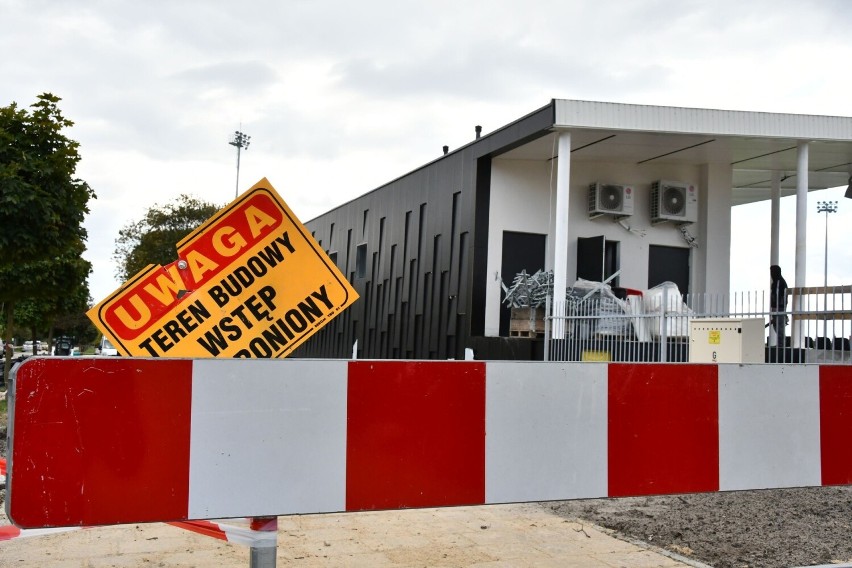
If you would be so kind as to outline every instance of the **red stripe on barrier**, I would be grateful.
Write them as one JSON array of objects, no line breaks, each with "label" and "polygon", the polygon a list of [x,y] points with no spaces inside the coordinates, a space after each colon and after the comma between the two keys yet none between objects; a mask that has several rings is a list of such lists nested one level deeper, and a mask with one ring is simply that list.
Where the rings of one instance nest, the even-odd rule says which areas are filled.
[{"label": "red stripe on barrier", "polygon": [[7,463],[5,458],[0,458],[0,475],[5,476],[7,473]]},{"label": "red stripe on barrier", "polygon": [[849,450],[852,433],[852,374],[846,366],[821,366],[819,372],[820,406],[821,466],[823,485],[852,484],[852,454]]},{"label": "red stripe on barrier", "polygon": [[350,363],[348,373],[348,409],[346,481],[346,509],[350,511],[478,504],[485,503],[485,365],[481,363],[447,362],[385,362],[365,361]]},{"label": "red stripe on barrier", "polygon": [[[15,414],[13,455],[14,471],[14,499],[10,501],[10,518],[20,527],[76,526],[185,519],[188,513],[192,360],[91,359],[67,360],[45,358],[26,362],[17,370],[16,400],[38,401],[32,412]],[[69,470],[80,473],[68,477]]]},{"label": "red stripe on barrier", "polygon": [[610,364],[608,374],[608,475],[609,497],[717,491],[719,487],[718,367],[714,365]]}]

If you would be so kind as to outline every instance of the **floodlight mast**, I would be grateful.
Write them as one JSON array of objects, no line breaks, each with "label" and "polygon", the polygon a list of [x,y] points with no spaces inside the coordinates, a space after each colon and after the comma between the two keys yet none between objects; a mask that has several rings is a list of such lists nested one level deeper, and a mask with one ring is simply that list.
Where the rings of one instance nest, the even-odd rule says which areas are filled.
[{"label": "floodlight mast", "polygon": [[240,155],[241,149],[248,149],[251,137],[238,130],[234,134],[233,139],[228,143],[231,145],[236,147],[237,151],[236,176],[236,181],[235,198],[238,197],[239,189],[239,181]]},{"label": "floodlight mast", "polygon": [[824,285],[827,290],[827,277],[828,255],[828,217],[829,213],[835,213],[838,209],[838,201],[819,201],[817,204],[817,209],[818,213],[826,213],[825,224],[825,240],[824,263]]}]

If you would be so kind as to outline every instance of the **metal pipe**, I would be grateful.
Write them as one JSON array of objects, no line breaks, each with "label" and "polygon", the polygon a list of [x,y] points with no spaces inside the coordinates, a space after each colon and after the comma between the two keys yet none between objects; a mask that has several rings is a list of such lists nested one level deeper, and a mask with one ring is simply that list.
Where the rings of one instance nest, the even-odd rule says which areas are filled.
[{"label": "metal pipe", "polygon": [[271,546],[250,546],[250,568],[276,568],[277,546],[277,529],[278,531],[277,517],[253,517],[249,519],[251,530],[258,531],[269,532],[275,534],[275,543]]}]

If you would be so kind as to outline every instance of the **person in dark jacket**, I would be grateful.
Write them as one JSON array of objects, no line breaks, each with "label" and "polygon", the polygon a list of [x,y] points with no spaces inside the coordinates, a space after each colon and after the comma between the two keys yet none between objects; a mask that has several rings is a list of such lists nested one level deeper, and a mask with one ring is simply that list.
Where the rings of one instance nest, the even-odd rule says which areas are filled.
[{"label": "person in dark jacket", "polygon": [[771,279],[770,286],[770,322],[775,333],[776,337],[776,345],[783,348],[785,344],[786,328],[786,312],[787,284],[781,273],[781,268],[777,265],[770,265],[770,275]]}]

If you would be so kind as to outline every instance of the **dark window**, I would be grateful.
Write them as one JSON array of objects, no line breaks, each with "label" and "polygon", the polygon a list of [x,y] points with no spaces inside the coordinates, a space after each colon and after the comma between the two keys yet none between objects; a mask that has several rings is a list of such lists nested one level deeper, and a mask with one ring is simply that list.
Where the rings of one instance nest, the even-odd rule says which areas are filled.
[{"label": "dark window", "polygon": [[364,278],[366,274],[367,246],[365,242],[356,246],[356,277],[360,278]]},{"label": "dark window", "polygon": [[657,245],[649,245],[648,289],[665,282],[672,282],[676,284],[681,294],[689,293],[690,277],[690,249],[686,248]]},{"label": "dark window", "polygon": [[[578,237],[577,250],[577,278],[599,282],[603,281],[619,270],[619,249],[618,242],[606,240],[604,236],[586,238]],[[617,277],[608,283],[614,287],[619,286],[619,278]]]}]

